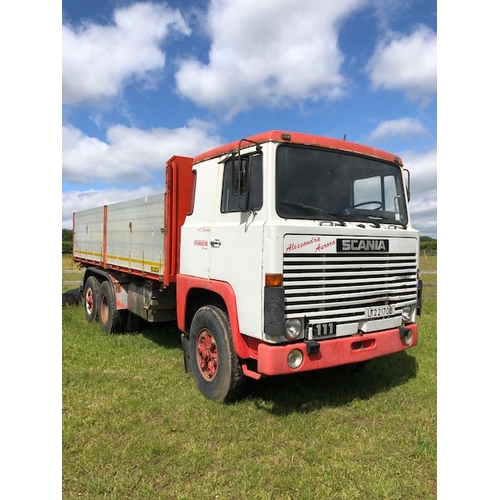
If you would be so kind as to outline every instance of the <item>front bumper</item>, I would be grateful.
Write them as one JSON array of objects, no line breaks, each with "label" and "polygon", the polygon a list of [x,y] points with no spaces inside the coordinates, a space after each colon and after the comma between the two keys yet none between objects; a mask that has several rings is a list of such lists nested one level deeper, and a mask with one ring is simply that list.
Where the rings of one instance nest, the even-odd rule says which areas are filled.
[{"label": "front bumper", "polygon": [[[365,361],[405,350],[418,344],[418,324],[411,324],[404,327],[412,331],[411,343],[407,344],[401,336],[399,328],[391,329],[372,333],[319,341],[311,349],[311,343],[301,342],[282,345],[273,345],[262,343],[258,345],[258,373],[265,375],[281,375],[322,369]],[[293,369],[288,366],[287,360],[288,356],[295,348],[303,353],[303,360],[300,366]]]}]

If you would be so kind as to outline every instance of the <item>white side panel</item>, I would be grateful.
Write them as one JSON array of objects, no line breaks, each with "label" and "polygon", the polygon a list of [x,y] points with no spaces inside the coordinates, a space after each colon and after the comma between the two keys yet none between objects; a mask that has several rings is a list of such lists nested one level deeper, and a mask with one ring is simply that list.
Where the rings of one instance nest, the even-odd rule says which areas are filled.
[{"label": "white side panel", "polygon": [[73,253],[74,257],[101,262],[103,261],[103,233],[104,207],[98,207],[75,213],[74,232],[74,238]]},{"label": "white side panel", "polygon": [[107,264],[115,265],[132,270],[163,275],[165,266],[164,243],[164,194],[158,194],[147,197],[115,204],[108,206],[107,221]]}]

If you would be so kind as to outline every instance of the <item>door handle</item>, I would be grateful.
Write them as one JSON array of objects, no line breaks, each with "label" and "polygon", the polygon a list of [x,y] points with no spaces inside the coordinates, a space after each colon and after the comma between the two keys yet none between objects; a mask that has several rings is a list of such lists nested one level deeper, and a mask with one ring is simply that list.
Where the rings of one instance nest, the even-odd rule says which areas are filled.
[{"label": "door handle", "polygon": [[219,239],[215,239],[210,241],[210,245],[214,248],[219,248],[221,245],[221,241]]}]

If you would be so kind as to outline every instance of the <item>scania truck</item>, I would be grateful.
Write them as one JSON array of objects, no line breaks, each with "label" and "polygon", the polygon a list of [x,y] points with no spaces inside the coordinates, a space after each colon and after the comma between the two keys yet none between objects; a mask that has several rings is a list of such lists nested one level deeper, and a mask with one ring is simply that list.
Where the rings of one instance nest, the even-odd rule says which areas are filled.
[{"label": "scania truck", "polygon": [[83,287],[84,309],[88,322],[98,321],[106,333],[133,331],[139,322],[175,322],[180,335],[186,373],[191,373],[201,393],[213,400],[228,402],[242,394],[246,380],[329,368],[342,365],[359,366],[371,359],[403,351],[418,344],[417,316],[421,314],[421,283],[419,269],[419,232],[412,227],[409,214],[410,176],[398,155],[348,141],[304,133],[274,130],[249,136],[189,158],[173,155],[166,163],[165,190],[159,194],[80,211],[73,214],[73,260],[84,268]]}]

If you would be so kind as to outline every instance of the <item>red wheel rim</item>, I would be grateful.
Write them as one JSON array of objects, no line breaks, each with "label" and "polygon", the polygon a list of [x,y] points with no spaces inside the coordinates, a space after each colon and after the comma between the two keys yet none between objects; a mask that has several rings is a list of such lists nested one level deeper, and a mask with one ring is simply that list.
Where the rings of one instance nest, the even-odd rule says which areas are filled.
[{"label": "red wheel rim", "polygon": [[107,298],[106,296],[103,296],[101,300],[101,305],[100,309],[99,314],[104,324],[108,321],[109,309]]},{"label": "red wheel rim", "polygon": [[196,346],[196,356],[199,370],[205,380],[209,381],[213,380],[216,375],[218,367],[218,352],[216,343],[213,336],[209,330],[204,329],[198,334]]},{"label": "red wheel rim", "polygon": [[88,313],[90,314],[92,313],[94,308],[93,299],[93,294],[91,289],[88,289],[86,295],[86,308]]}]

